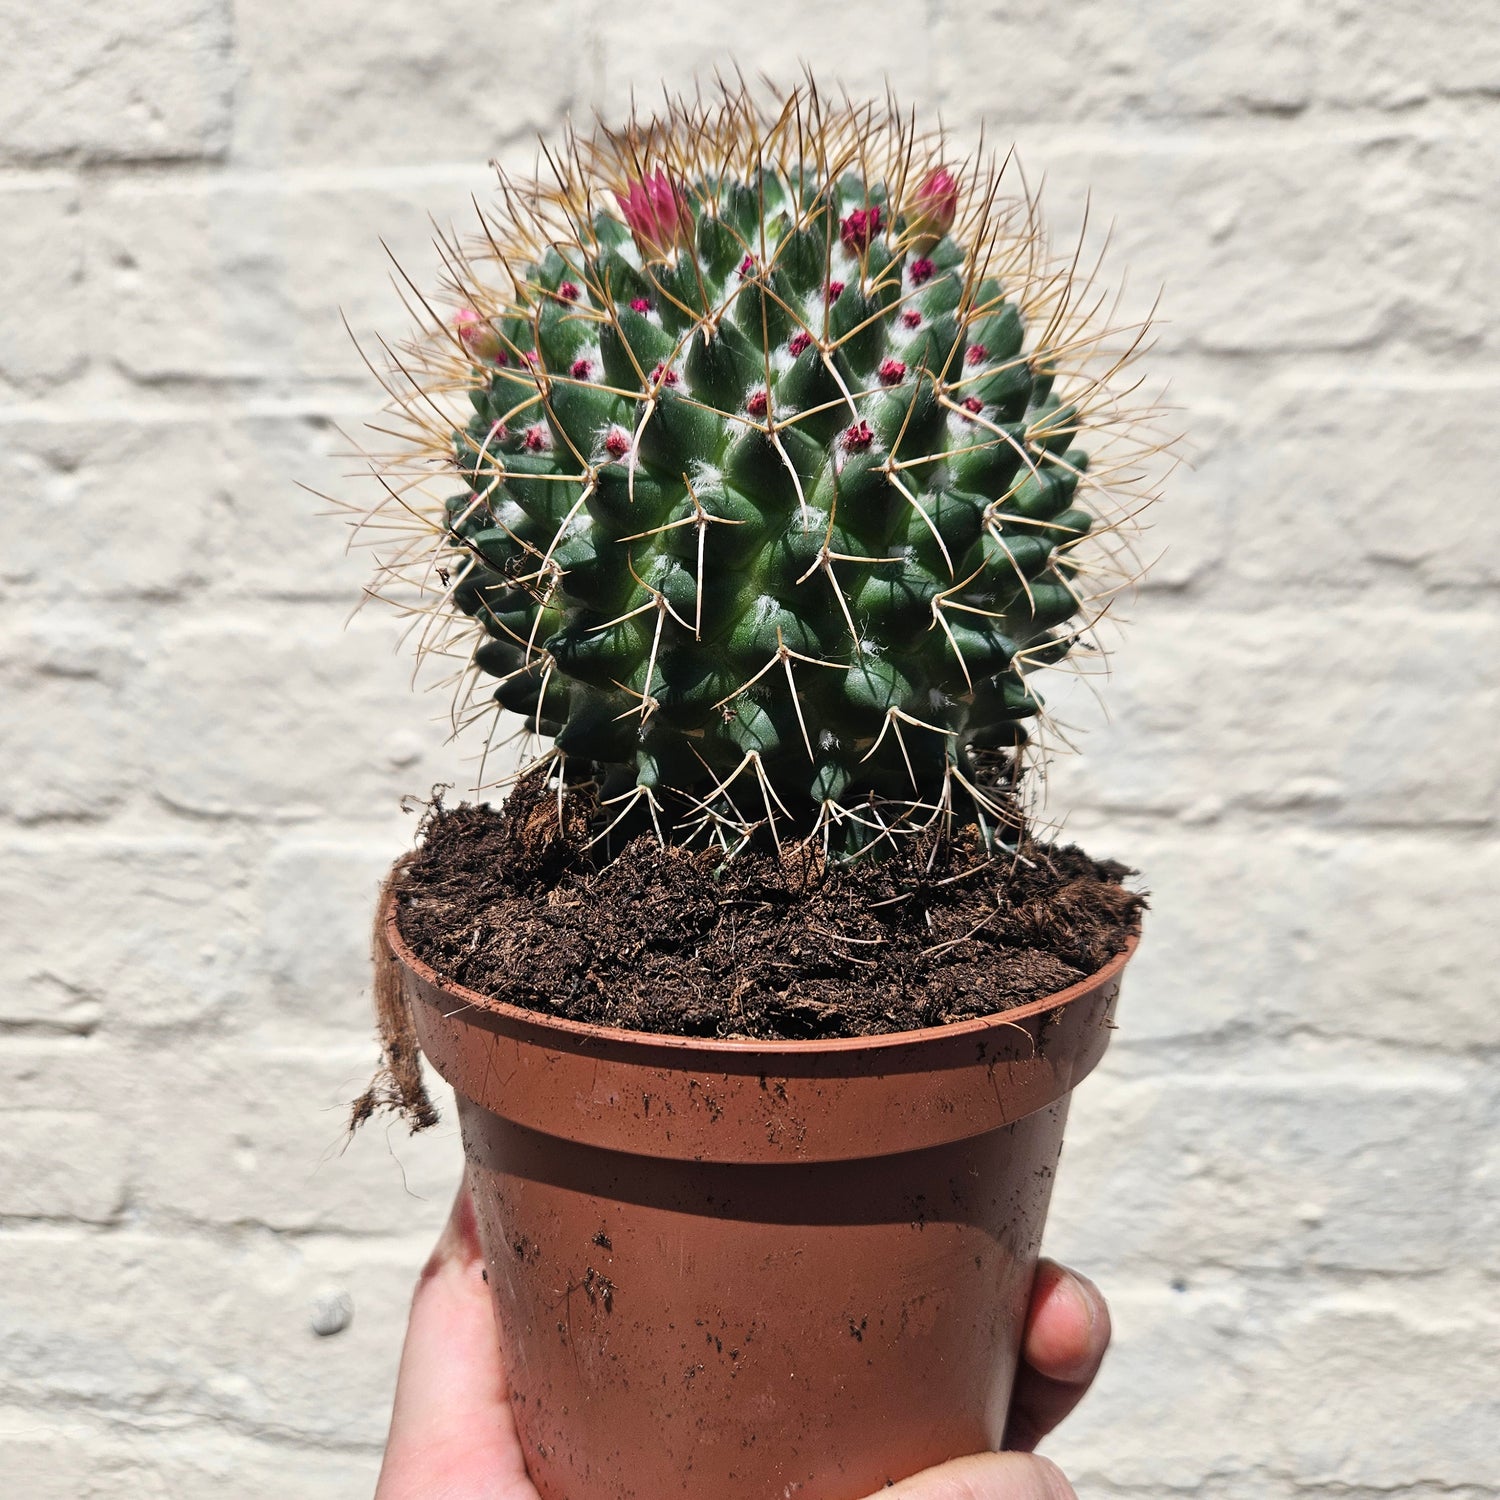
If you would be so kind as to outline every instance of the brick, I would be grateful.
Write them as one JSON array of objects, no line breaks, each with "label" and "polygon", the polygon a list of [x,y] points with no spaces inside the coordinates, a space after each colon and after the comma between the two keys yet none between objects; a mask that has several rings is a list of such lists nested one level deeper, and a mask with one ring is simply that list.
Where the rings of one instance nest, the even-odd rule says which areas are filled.
[{"label": "brick", "polygon": [[1491,842],[1476,845],[1406,837],[1369,836],[1341,841],[1312,867],[1324,877],[1292,939],[1309,960],[1301,983],[1287,991],[1287,1011],[1300,1010],[1305,1025],[1414,1046],[1440,1046],[1457,1051],[1500,1043],[1500,931],[1476,918],[1500,875],[1500,847]]},{"label": "brick", "polygon": [[104,1029],[132,1031],[200,1022],[211,1027],[240,1012],[254,992],[243,853],[230,843],[178,837],[98,838],[49,836],[45,841],[8,843],[0,860],[0,904],[8,915],[9,940],[0,953],[1,988],[38,997],[26,1003],[42,1009],[56,989],[70,993],[101,1018]]},{"label": "brick", "polygon": [[[414,695],[410,687],[412,670],[406,655],[392,659],[399,633],[391,621],[367,612],[345,629],[338,615],[325,607],[293,609],[283,605],[254,617],[241,615],[167,628],[144,680],[154,710],[150,734],[151,786],[171,806],[213,817],[303,819],[324,814],[357,818],[394,813],[405,795],[424,795],[438,782],[469,786],[482,739],[470,735],[462,746],[444,746],[451,694]],[[492,769],[498,774],[507,753],[498,751]]]},{"label": "brick", "polygon": [[1040,685],[1059,721],[1087,729],[1084,755],[1059,762],[1053,775],[1052,806],[1159,812],[1237,806],[1286,816],[1313,807],[1324,820],[1422,826],[1484,822],[1493,817],[1500,780],[1500,741],[1490,731],[1500,707],[1500,661],[1476,653],[1474,643],[1493,632],[1493,616],[1481,610],[1439,611],[1396,606],[1342,606],[1327,602],[1311,617],[1287,609],[1259,614],[1144,607],[1132,623],[1102,691],[1112,722],[1096,729],[1100,713],[1057,673]]},{"label": "brick", "polygon": [[45,592],[64,581],[68,597],[167,598],[204,585],[217,601],[243,594],[342,601],[344,610],[357,600],[374,567],[368,547],[345,548],[352,538],[349,517],[321,494],[357,507],[372,505],[386,493],[363,473],[351,479],[350,439],[374,413],[373,382],[371,401],[341,416],[340,431],[326,415],[276,411],[221,414],[218,410],[171,414],[106,404],[90,406],[88,417],[0,419],[0,484],[21,502],[0,512],[0,581]]},{"label": "brick", "polygon": [[106,406],[90,408],[89,419],[26,420],[0,423],[8,493],[24,502],[0,515],[0,571],[7,580],[63,588],[70,599],[82,596],[167,596],[202,578],[205,543],[228,519],[229,497],[212,461],[211,424],[208,419],[150,420]]},{"label": "brick", "polygon": [[382,238],[418,287],[437,289],[440,264],[428,218],[478,231],[470,195],[488,196],[492,183],[481,163],[460,170],[325,180],[248,176],[214,180],[174,177],[127,180],[101,194],[90,216],[107,301],[101,312],[101,333],[114,361],[129,377],[149,381],[195,378],[263,381],[280,390],[300,379],[354,380],[370,390],[372,410],[379,396],[344,328],[340,309],[376,364],[382,362],[376,333],[400,340],[411,324],[391,284],[393,269],[381,246]]},{"label": "brick", "polygon": [[135,0],[126,8],[97,2],[54,8],[32,6],[21,0],[0,0],[0,28],[25,66],[8,69],[6,88],[0,92],[0,136],[6,156],[20,159],[78,154],[92,160],[189,158],[215,154],[226,145],[234,79],[229,6],[221,0]]},{"label": "brick", "polygon": [[1072,252],[1090,188],[1094,254],[1111,225],[1106,274],[1116,284],[1126,267],[1131,285],[1153,293],[1162,288],[1163,350],[1275,355],[1362,349],[1389,339],[1446,349],[1476,336],[1480,311],[1492,307],[1494,294],[1469,248],[1481,173],[1460,145],[1441,136],[1332,130],[1221,138],[1190,134],[1131,139],[1061,136],[1042,127],[1020,126],[1013,134],[1032,182],[1046,176],[1042,207],[1056,249]]},{"label": "brick", "polygon": [[1179,1282],[1180,1291],[1124,1287],[1110,1292],[1115,1339],[1097,1384],[1078,1410],[1045,1446],[1083,1494],[1191,1492],[1253,1500],[1263,1496],[1433,1497],[1460,1494],[1467,1500],[1487,1500],[1494,1492],[1490,1474],[1496,1413],[1488,1372],[1495,1356],[1495,1321],[1463,1314],[1447,1317],[1402,1306],[1402,1290],[1329,1295],[1280,1289],[1269,1302],[1224,1285],[1192,1286]]},{"label": "brick", "polygon": [[[974,110],[1002,124],[1015,120],[1086,121],[1157,119],[1295,110],[1307,103],[1315,74],[1305,10],[1290,0],[1262,0],[1230,10],[1207,10],[1189,0],[1077,0],[1063,8],[1037,0],[992,0],[987,5],[945,8],[939,31],[939,77],[945,96],[952,98],[953,122],[965,127]],[[989,87],[975,87],[974,63],[979,58],[996,59],[1000,67],[988,73]]]},{"label": "brick", "polygon": [[1500,522],[1494,507],[1468,502],[1491,483],[1491,465],[1476,435],[1486,429],[1500,389],[1435,378],[1378,384],[1342,378],[1319,386],[1282,381],[1255,396],[1232,461],[1218,470],[1233,518],[1224,562],[1233,576],[1267,591],[1309,587],[1323,594],[1409,579],[1423,586],[1461,591],[1500,582]]},{"label": "brick", "polygon": [[[382,1442],[410,1295],[430,1240],[296,1244],[243,1235],[226,1242],[124,1231],[84,1239],[55,1230],[1,1238],[0,1396],[9,1401],[64,1403],[145,1429],[212,1423],[176,1461],[182,1464],[195,1450],[214,1452],[213,1428],[309,1441],[331,1451],[365,1448]],[[351,1298],[355,1314],[344,1332],[321,1338],[310,1325],[317,1300],[335,1286]],[[67,1288],[87,1289],[90,1295],[69,1295]],[[216,1493],[201,1484],[191,1493]]]},{"label": "brick", "polygon": [[222,524],[211,529],[206,560],[219,598],[247,594],[284,598],[339,600],[341,615],[358,599],[374,568],[367,547],[344,551],[353,537],[348,518],[330,500],[363,507],[372,505],[386,493],[371,478],[348,476],[359,467],[348,456],[352,440],[375,442],[361,426],[372,417],[373,399],[335,425],[324,415],[256,411],[218,425],[204,435],[207,458],[221,478],[228,503]]},{"label": "brick", "polygon": [[[401,1123],[369,1123],[350,1141],[347,1130],[349,1103],[363,1091],[378,1061],[372,1016],[362,1035],[354,1033],[338,1044],[286,1043],[284,1022],[277,1026],[281,1045],[202,1046],[135,1061],[127,1075],[139,1087],[123,1090],[114,1112],[121,1128],[137,1133],[137,1197],[146,1213],[197,1222],[264,1225],[273,1231],[383,1233],[396,1225],[424,1223],[450,1202],[462,1163],[456,1113],[440,1080],[428,1074],[443,1125],[413,1137]],[[154,1146],[166,1133],[168,1141],[185,1144]],[[164,1120],[162,1100],[171,1100]]]},{"label": "brick", "polygon": [[44,1111],[80,1115],[99,1110],[100,1102],[119,1092],[119,1081],[129,1056],[127,1049],[97,1036],[84,1040],[79,1037],[11,1030],[0,1046],[0,1099],[7,1110],[23,1113]]},{"label": "brick", "polygon": [[1414,0],[1391,0],[1375,9],[1354,0],[1339,0],[1317,9],[1317,94],[1332,104],[1389,108],[1409,105],[1428,98],[1468,94],[1491,95],[1500,90],[1500,43],[1482,7],[1469,0],[1445,0],[1424,4]]},{"label": "brick", "polygon": [[360,843],[286,839],[277,846],[266,866],[264,901],[264,954],[269,992],[268,1015],[279,1016],[305,1037],[313,1027],[329,1027],[347,1039],[368,1031],[370,1024],[370,927],[379,888],[394,858],[410,840]]},{"label": "brick", "polygon": [[620,123],[628,112],[632,90],[644,110],[654,110],[662,97],[661,80],[674,92],[694,93],[699,82],[710,96],[715,69],[733,78],[736,66],[748,80],[768,76],[785,86],[797,81],[802,64],[811,68],[831,96],[846,87],[854,98],[884,99],[888,79],[898,90],[906,108],[934,94],[941,33],[932,23],[930,7],[901,0],[868,0],[855,15],[836,7],[800,5],[796,0],[763,0],[755,6],[702,5],[690,0],[666,0],[651,7],[649,22],[640,12],[592,2],[587,23],[599,81],[589,101],[611,123]]},{"label": "brick", "polygon": [[1099,1379],[1079,1409],[1044,1447],[1085,1496],[1111,1485],[1157,1495],[1170,1491],[1194,1492],[1212,1475],[1215,1496],[1223,1480],[1258,1463],[1267,1435],[1254,1421],[1255,1394],[1245,1371],[1244,1343],[1250,1317],[1242,1294],[1230,1288],[1190,1289],[1178,1294],[1163,1288],[1107,1288],[1115,1335]]},{"label": "brick", "polygon": [[23,821],[100,818],[124,801],[139,775],[139,727],[132,692],[137,661],[133,642],[122,632],[71,603],[39,611],[8,630],[0,625],[0,689],[9,703],[25,705],[0,717],[0,762],[6,769],[0,784],[0,811]]},{"label": "brick", "polygon": [[7,1103],[0,1106],[0,1219],[68,1220],[83,1223],[106,1223],[116,1218],[125,1203],[128,1179],[128,1155],[126,1145],[101,1112],[76,1113],[53,1110],[15,1110]]},{"label": "brick", "polygon": [[84,266],[84,243],[78,191],[73,180],[44,173],[28,179],[0,177],[0,262],[6,266],[6,295],[0,303],[0,380],[25,393],[43,392],[81,373],[95,345],[80,337]]},{"label": "brick", "polygon": [[328,1452],[223,1431],[219,1425],[199,1422],[176,1430],[142,1430],[140,1423],[112,1425],[75,1414],[45,1412],[19,1404],[0,1409],[0,1471],[25,1481],[18,1500],[110,1500],[122,1493],[179,1500],[261,1500],[272,1494],[296,1495],[299,1500],[368,1500],[380,1466],[378,1452]]},{"label": "brick", "polygon": [[575,4],[554,0],[477,27],[474,10],[462,0],[434,0],[416,17],[401,0],[337,0],[297,7],[259,0],[236,8],[236,49],[245,83],[236,103],[235,158],[252,162],[369,162],[383,166],[411,162],[485,162],[503,144],[530,139],[541,130],[552,136],[575,97],[577,76],[592,44],[580,33]]},{"label": "brick", "polygon": [[1494,1493],[1494,1433],[1500,1429],[1500,1396],[1492,1376],[1500,1355],[1500,1322],[1469,1299],[1454,1298],[1446,1316],[1412,1308],[1398,1286],[1385,1291],[1329,1297],[1288,1321],[1275,1345],[1264,1350],[1260,1361],[1266,1396],[1264,1408],[1273,1459],[1308,1484],[1388,1489],[1394,1485],[1430,1486],[1436,1491],[1468,1485]]},{"label": "brick", "polygon": [[1465,1230],[1464,1189],[1474,1111],[1461,1083],[1438,1070],[1383,1068],[1374,1079],[1354,1072],[1291,1071],[1274,1078],[1199,1068],[1141,1081],[1091,1080],[1075,1099],[1049,1233],[1053,1253],[1105,1275],[1148,1266],[1187,1276],[1206,1266],[1233,1266],[1237,1271],[1415,1273],[1457,1268],[1456,1246]]},{"label": "brick", "polygon": [[1274,833],[1203,827],[1130,827],[1079,835],[1086,848],[1135,864],[1153,901],[1121,1001],[1119,1044],[1255,1039],[1281,1046],[1292,1034],[1460,1049],[1500,1043],[1500,931],[1473,919],[1500,878],[1500,844],[1414,832],[1310,833],[1291,824]]},{"label": "brick", "polygon": [[[1143,426],[1135,441],[1172,441],[1172,455],[1153,460],[1153,486],[1163,497],[1123,525],[1122,537],[1132,540],[1133,551],[1123,553],[1119,563],[1130,576],[1146,570],[1139,586],[1143,592],[1177,591],[1211,584],[1223,557],[1229,531],[1233,490],[1230,482],[1245,438],[1235,392],[1213,392],[1211,379],[1193,371],[1193,399],[1186,409],[1169,409],[1156,420],[1149,438]],[[1135,612],[1131,589],[1126,589],[1111,613],[1127,620]],[[1174,373],[1169,364],[1151,361],[1150,379],[1166,382]],[[1103,453],[1102,441],[1096,439],[1090,446]],[[1165,402],[1171,407],[1173,392],[1168,388]],[[1184,461],[1173,467],[1173,456]]]},{"label": "brick", "polygon": [[97,1028],[103,1015],[103,1002],[99,996],[80,984],[65,982],[50,974],[34,975],[26,984],[0,994],[0,1027],[15,1034],[60,1035],[87,1035]]},{"label": "brick", "polygon": [[1500,933],[1472,919],[1500,875],[1500,846],[1412,832],[1315,834],[1291,828],[1277,836],[1203,828],[1122,832],[1108,848],[1138,863],[1154,904],[1128,985],[1121,1020],[1124,1043],[1249,1035],[1280,1045],[1293,1031],[1318,1037],[1443,1046],[1453,1050],[1500,1043]]}]

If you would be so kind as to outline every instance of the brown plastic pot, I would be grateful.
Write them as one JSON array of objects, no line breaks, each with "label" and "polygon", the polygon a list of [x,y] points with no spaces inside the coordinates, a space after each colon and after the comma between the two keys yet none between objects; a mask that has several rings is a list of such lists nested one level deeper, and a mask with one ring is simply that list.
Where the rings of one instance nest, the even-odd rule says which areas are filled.
[{"label": "brown plastic pot", "polygon": [[1092,978],[1037,1003],[950,1026],[864,1039],[774,1043],[717,1041],[636,1033],[548,1018],[443,982],[402,941],[392,897],[385,924],[425,1055],[455,1090],[487,1267],[528,1468],[544,1500],[790,1500],[858,1500],[925,1466],[1001,1445],[1029,1293],[1072,1089],[1103,1055],[1128,948]]}]

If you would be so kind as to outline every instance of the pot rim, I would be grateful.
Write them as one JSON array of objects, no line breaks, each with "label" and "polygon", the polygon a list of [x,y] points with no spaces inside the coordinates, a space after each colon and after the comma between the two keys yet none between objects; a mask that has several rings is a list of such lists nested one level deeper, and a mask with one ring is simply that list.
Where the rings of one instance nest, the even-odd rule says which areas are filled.
[{"label": "pot rim", "polygon": [[757,1055],[800,1057],[905,1048],[942,1039],[955,1040],[992,1031],[997,1024],[1015,1024],[1064,1006],[1116,978],[1135,952],[1141,933],[1130,933],[1124,946],[1104,966],[1070,986],[1035,1001],[945,1025],[875,1035],[818,1039],[726,1039],[634,1030],[563,1018],[496,999],[442,977],[412,951],[400,930],[397,891],[389,884],[383,894],[385,936],[392,954],[416,976],[438,990],[462,1000],[468,1006],[508,1020],[554,1031],[577,1041],[687,1050],[740,1059]]}]

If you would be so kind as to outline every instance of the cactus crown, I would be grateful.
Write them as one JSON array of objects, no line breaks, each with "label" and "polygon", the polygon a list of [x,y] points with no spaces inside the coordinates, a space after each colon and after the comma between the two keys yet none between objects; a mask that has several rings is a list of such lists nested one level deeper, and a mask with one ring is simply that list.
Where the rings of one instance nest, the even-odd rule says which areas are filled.
[{"label": "cactus crown", "polygon": [[547,152],[553,182],[501,180],[501,200],[475,243],[443,242],[456,316],[436,313],[419,294],[423,333],[394,353],[386,382],[407,447],[381,463],[381,526],[397,517],[415,532],[383,565],[372,593],[403,576],[425,593],[426,647],[459,657],[460,719],[498,706],[523,716],[526,732],[551,738],[561,782],[594,781],[612,840],[645,827],[673,841],[808,838],[843,857],[917,827],[975,823],[989,842],[1015,817],[1011,785],[1039,705],[1030,678],[1079,648],[1118,581],[1110,540],[1144,493],[1142,423],[1124,407],[1118,379],[1140,336],[1096,322],[1102,299],[1045,251],[1031,197],[1005,198],[993,160],[953,161],[942,137],[919,134],[894,108],[827,102],[810,83],[766,106],[737,90]]}]

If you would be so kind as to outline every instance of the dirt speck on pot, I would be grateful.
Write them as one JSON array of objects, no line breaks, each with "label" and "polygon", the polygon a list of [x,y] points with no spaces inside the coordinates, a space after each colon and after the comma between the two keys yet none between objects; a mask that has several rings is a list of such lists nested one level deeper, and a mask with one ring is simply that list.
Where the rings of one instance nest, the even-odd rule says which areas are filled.
[{"label": "dirt speck on pot", "polygon": [[433,804],[421,827],[420,846],[400,886],[400,929],[415,953],[451,982],[548,1015],[631,1030],[706,1037],[776,1040],[871,1035],[918,1029],[987,1014],[1057,993],[1102,968],[1136,930],[1145,900],[1122,883],[1131,872],[1118,862],[1094,860],[1078,848],[1023,840],[1017,856],[988,857],[972,828],[947,841],[913,836],[888,857],[838,865],[801,846],[743,852],[726,864],[720,851],[661,847],[649,836],[638,837],[606,864],[587,843],[593,808],[587,789],[571,788],[560,806],[555,790],[535,778],[519,783],[502,806]]}]

